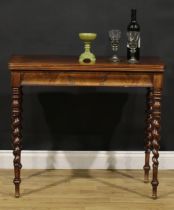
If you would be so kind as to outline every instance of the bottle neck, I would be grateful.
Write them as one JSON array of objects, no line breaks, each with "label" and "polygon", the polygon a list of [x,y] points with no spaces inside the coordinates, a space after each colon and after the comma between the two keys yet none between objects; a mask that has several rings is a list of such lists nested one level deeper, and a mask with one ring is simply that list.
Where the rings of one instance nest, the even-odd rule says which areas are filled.
[{"label": "bottle neck", "polygon": [[137,10],[133,9],[131,11],[131,22],[136,22],[136,11]]}]

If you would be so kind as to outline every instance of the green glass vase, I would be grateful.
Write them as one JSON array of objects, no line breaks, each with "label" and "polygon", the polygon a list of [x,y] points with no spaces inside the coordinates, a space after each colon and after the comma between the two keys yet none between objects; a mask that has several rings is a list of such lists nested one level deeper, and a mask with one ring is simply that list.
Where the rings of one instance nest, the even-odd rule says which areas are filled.
[{"label": "green glass vase", "polygon": [[97,35],[96,33],[79,33],[79,37],[84,43],[84,47],[85,51],[80,55],[79,59],[79,63],[83,65],[91,64],[95,64],[96,60],[96,58],[94,54],[90,52],[92,51],[90,51],[91,49],[91,42],[96,39]]}]

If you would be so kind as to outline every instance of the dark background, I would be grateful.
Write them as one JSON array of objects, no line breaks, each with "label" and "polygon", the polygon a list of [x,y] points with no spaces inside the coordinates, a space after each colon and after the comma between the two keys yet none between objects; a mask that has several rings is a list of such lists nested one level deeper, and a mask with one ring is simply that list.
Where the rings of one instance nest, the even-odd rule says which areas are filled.
[{"label": "dark background", "polygon": [[[1,141],[0,145],[0,149],[11,149],[11,141],[10,112],[11,104],[10,73],[7,67],[9,57],[13,54],[47,54],[70,55],[79,55],[82,51],[82,44],[79,40],[78,35],[79,32],[96,32],[98,35],[97,39],[93,44],[93,51],[97,56],[102,55],[111,55],[111,51],[107,33],[108,29],[118,28],[122,30],[122,39],[119,54],[126,55],[126,28],[130,19],[130,11],[134,6],[138,11],[138,21],[141,26],[142,46],[141,51],[141,55],[154,55],[162,57],[166,63],[165,82],[162,112],[162,128],[161,150],[174,150],[174,128],[173,124],[174,110],[174,84],[173,80],[174,74],[174,2],[170,0],[153,0],[149,1],[141,0],[134,1],[134,0],[77,0],[73,1],[69,0],[0,0],[0,137]],[[23,149],[52,150],[143,150],[144,127],[145,90],[136,88],[129,89],[127,88],[81,88],[24,87],[24,101],[23,106],[24,110],[23,137]]]}]

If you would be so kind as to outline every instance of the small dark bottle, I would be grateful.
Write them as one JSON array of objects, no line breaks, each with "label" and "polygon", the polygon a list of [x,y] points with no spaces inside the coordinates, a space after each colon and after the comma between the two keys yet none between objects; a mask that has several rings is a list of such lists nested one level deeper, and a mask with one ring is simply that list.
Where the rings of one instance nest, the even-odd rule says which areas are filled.
[{"label": "small dark bottle", "polygon": [[[137,24],[136,14],[136,12],[137,14],[136,9],[132,9],[131,12],[131,21],[128,26],[127,29],[128,33],[130,31],[136,31],[140,32],[140,27],[138,23]],[[140,58],[140,40],[139,38],[138,46],[136,50],[135,57],[138,61]],[[130,56],[131,54],[128,42],[127,44],[127,59],[129,60],[131,56]]]}]

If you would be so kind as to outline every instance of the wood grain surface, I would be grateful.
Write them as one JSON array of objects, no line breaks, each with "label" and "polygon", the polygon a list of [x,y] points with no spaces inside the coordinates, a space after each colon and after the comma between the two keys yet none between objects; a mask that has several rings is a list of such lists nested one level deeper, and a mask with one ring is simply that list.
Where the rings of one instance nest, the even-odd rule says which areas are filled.
[{"label": "wood grain surface", "polygon": [[78,61],[78,57],[66,56],[65,57],[52,55],[28,55],[24,56],[12,56],[9,62],[9,69],[12,70],[59,70],[68,71],[73,70],[73,71],[77,70],[98,71],[124,71],[125,73],[125,70],[130,71],[141,71],[139,72],[145,71],[150,72],[156,70],[156,72],[160,72],[164,71],[164,64],[161,60],[160,58],[154,57],[143,57],[138,64],[129,64],[125,58],[122,58],[120,63],[112,63],[109,59],[108,57],[98,57],[95,65],[80,65]]},{"label": "wood grain surface", "polygon": [[159,199],[155,200],[151,199],[151,194],[150,183],[146,185],[143,181],[143,174],[142,170],[73,170],[23,170],[22,176],[23,180],[21,191],[21,199],[14,199],[13,186],[11,182],[13,178],[13,170],[0,170],[0,181],[1,185],[0,192],[0,210],[76,210],[143,210],[174,210],[174,171],[160,171],[160,179],[161,181],[159,187]]}]

